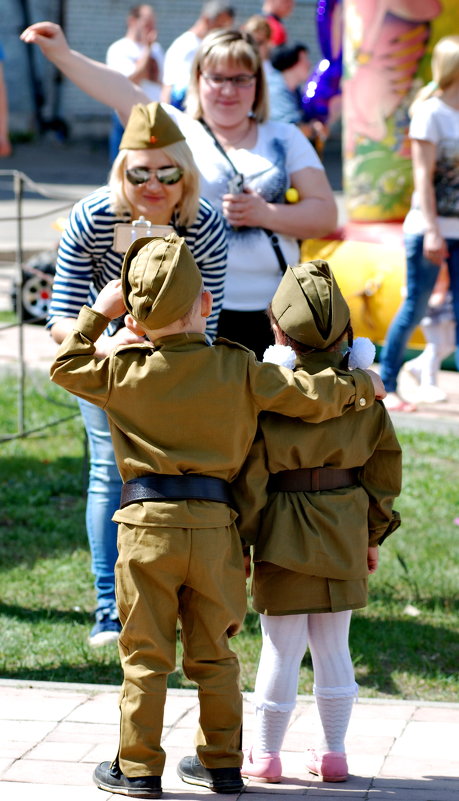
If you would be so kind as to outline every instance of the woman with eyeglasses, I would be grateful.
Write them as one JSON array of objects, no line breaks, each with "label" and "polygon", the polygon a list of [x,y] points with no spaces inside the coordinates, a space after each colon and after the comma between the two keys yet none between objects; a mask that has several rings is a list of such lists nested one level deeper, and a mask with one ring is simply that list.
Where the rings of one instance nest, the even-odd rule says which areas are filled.
[{"label": "woman with eyeglasses", "polygon": [[[171,226],[185,239],[201,272],[205,288],[212,292],[214,304],[206,331],[210,341],[215,337],[223,294],[227,247],[224,224],[221,215],[205,200],[199,197],[199,175],[190,150],[180,130],[158,103],[135,106],[129,118],[121,143],[119,153],[113,164],[108,183],[83,199],[74,206],[60,243],[48,325],[55,341],[60,344],[71,329],[83,304],[91,305],[106,282],[120,277],[123,256],[115,235],[116,225],[121,224],[128,236],[126,250],[130,243],[131,222],[142,217],[154,225]],[[89,637],[90,646],[100,646],[117,639],[120,629],[115,599],[114,567],[117,556],[117,527],[111,518],[118,508],[122,483],[117,469],[106,415],[103,410],[84,400],[78,400],[88,438],[91,459],[86,518],[97,599],[96,621]],[[116,346],[139,341],[120,321],[108,330],[110,335],[101,337],[96,343],[98,356],[104,357]]]},{"label": "woman with eyeglasses", "polygon": [[[225,216],[228,241],[228,260],[224,302],[217,333],[249,346],[261,358],[265,347],[273,342],[265,311],[288,263],[293,264],[299,260],[299,240],[326,235],[332,231],[337,221],[336,204],[320,160],[312,147],[296,126],[280,122],[268,121],[267,93],[260,54],[249,34],[233,30],[219,30],[206,35],[196,56],[192,69],[186,104],[187,115],[168,105],[164,107],[173,117],[185,135],[201,174],[201,193]],[[70,49],[59,27],[51,23],[38,23],[25,30],[21,37],[25,42],[38,44],[44,54],[78,86],[100,101],[115,108],[123,121],[134,103],[146,101],[140,89],[122,76]],[[290,204],[285,203],[285,193],[290,187],[296,190],[297,202]]]}]

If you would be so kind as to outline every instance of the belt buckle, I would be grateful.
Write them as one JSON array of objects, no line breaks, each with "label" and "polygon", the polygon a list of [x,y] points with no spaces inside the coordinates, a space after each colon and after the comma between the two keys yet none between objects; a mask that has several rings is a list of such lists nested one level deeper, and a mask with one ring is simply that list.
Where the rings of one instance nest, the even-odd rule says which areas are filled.
[{"label": "belt buckle", "polygon": [[315,467],[317,468],[311,468],[311,490],[312,492],[316,492],[320,491],[320,468]]}]

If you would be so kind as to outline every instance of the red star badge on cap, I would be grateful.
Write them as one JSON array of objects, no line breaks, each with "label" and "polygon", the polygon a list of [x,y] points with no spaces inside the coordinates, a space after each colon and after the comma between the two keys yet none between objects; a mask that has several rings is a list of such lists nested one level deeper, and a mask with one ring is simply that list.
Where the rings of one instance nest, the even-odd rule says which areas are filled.
[{"label": "red star badge on cap", "polygon": [[150,142],[153,144],[157,142],[157,137],[153,135],[151,135],[150,138]]}]

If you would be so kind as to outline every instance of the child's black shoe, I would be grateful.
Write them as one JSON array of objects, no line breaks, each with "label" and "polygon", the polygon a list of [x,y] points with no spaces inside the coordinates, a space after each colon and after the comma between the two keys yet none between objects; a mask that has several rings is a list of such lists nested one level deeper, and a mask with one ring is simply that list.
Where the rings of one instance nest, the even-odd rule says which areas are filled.
[{"label": "child's black shoe", "polygon": [[120,769],[117,760],[112,763],[107,761],[99,764],[94,771],[93,776],[93,780],[99,788],[108,792],[121,794],[129,797],[150,799],[162,797],[161,776],[146,776],[129,778],[124,775]]},{"label": "child's black shoe", "polygon": [[218,793],[235,793],[243,791],[245,786],[241,776],[240,768],[236,767],[208,768],[204,767],[197,756],[185,756],[180,762],[177,768],[177,772],[179,776],[184,782],[197,785],[204,786]]},{"label": "child's black shoe", "polygon": [[207,787],[217,793],[240,793],[245,787],[241,777],[241,768],[206,768],[201,763],[196,755],[191,757],[184,757],[180,761],[177,768],[177,772],[181,779],[189,784],[198,784],[203,787]]}]

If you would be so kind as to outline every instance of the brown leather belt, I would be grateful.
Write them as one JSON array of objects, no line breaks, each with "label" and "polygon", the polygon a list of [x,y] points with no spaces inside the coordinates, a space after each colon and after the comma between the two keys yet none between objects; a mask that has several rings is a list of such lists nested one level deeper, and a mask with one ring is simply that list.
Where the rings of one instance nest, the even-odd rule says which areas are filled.
[{"label": "brown leather belt", "polygon": [[179,475],[152,474],[131,479],[122,486],[120,508],[136,502],[147,501],[178,500],[187,500],[191,499],[215,501],[228,504],[234,506],[230,485],[227,481],[216,477],[202,475],[186,474]]},{"label": "brown leather belt", "polygon": [[360,468],[338,469],[323,467],[317,467],[315,468],[307,468],[288,471],[282,471],[270,475],[268,486],[268,492],[288,491],[293,492],[314,492],[338,489],[354,485],[359,483],[359,476]]}]

